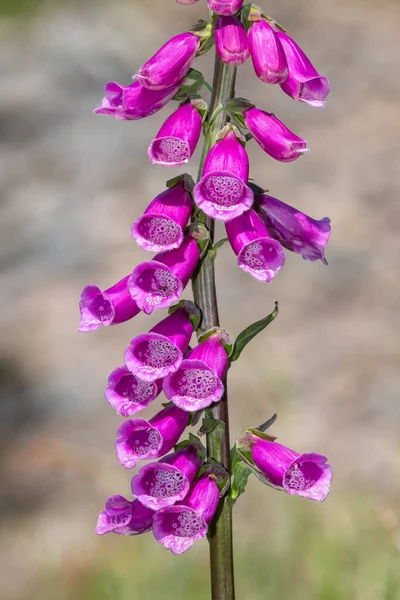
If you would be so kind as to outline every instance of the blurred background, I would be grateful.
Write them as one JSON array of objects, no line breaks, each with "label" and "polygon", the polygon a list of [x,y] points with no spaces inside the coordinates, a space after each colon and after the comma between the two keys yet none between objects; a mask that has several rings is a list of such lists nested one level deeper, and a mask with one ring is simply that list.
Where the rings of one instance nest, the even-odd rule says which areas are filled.
[{"label": "blurred background", "polygon": [[[187,8],[169,0],[58,1],[0,0],[0,163],[1,197],[0,392],[0,520],[0,598],[7,600],[62,600],[205,599],[209,598],[208,549],[204,540],[183,556],[174,557],[155,542],[151,534],[134,538],[111,535],[99,538],[92,533],[106,497],[119,492],[129,497],[130,474],[119,465],[114,453],[115,432],[121,420],[102,397],[108,374],[122,362],[122,353],[131,338],[165,316],[163,312],[89,334],[77,334],[79,293],[88,282],[106,288],[130,272],[146,256],[131,240],[129,226],[178,169],[150,167],[145,150],[172,106],[143,121],[127,122],[92,115],[108,79],[127,85],[138,67],[169,38],[207,15],[205,0]],[[280,415],[271,432],[283,443],[301,452],[316,451],[327,455],[335,473],[331,494],[323,505],[278,493],[252,478],[235,508],[235,548],[238,600],[281,598],[285,600],[400,600],[400,484],[399,259],[400,59],[398,36],[400,6],[397,0],[270,0],[262,5],[301,45],[323,75],[329,76],[332,90],[324,110],[296,103],[276,88],[258,81],[249,63],[239,69],[237,92],[282,119],[286,125],[308,141],[311,153],[292,164],[279,164],[250,143],[251,176],[273,195],[316,218],[331,217],[333,230],[327,253],[329,268],[288,253],[286,266],[269,286],[261,284],[239,269],[228,245],[219,250],[217,264],[221,322],[233,337],[253,321],[272,311],[274,298],[280,301],[280,317],[248,347],[230,374],[230,400],[233,437],[244,427],[258,425],[276,412]],[[194,64],[211,79],[211,53]],[[158,399],[143,415],[150,416],[163,400]],[[187,170],[196,175],[198,152]]]}]

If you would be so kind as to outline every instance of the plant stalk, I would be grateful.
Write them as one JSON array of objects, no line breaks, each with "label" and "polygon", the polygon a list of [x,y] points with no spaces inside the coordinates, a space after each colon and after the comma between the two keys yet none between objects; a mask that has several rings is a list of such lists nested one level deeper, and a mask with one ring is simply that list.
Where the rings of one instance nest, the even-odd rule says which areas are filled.
[{"label": "plant stalk", "polygon": [[[232,506],[223,498],[216,515],[209,528],[210,559],[212,600],[235,600],[232,531]],[[207,252],[193,278],[192,284],[195,304],[202,310],[202,330],[206,330],[219,325],[219,319],[215,280],[214,256],[213,252]],[[212,409],[213,418],[223,422],[225,426],[223,439],[217,438],[217,433],[213,431],[207,435],[207,445],[208,455],[223,465],[229,473],[230,467],[230,451],[227,383],[225,378],[225,392],[223,398]],[[209,114],[211,116],[217,107],[234,96],[236,68],[223,63],[216,53],[212,91]],[[206,133],[199,172],[198,180],[200,180],[206,155],[215,142],[218,131],[223,128],[226,122],[226,113],[222,109]],[[210,243],[214,238],[214,221],[197,208],[193,217],[192,222],[202,223],[206,226],[210,234]]]}]

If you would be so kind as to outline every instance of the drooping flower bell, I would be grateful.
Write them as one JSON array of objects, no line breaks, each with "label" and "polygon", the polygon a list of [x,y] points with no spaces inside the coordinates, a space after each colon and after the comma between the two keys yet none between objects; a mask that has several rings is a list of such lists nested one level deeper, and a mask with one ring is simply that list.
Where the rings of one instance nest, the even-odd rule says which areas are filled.
[{"label": "drooping flower bell", "polygon": [[137,500],[132,502],[127,500],[121,495],[113,495],[106,501],[105,510],[100,512],[97,525],[95,531],[96,535],[103,535],[110,532],[128,536],[141,534],[151,530],[153,525],[153,519],[154,511],[146,507]]},{"label": "drooping flower bell", "polygon": [[156,539],[174,554],[181,554],[191,548],[197,539],[205,537],[210,523],[217,509],[220,496],[220,490],[214,480],[206,476],[202,476],[193,483],[188,494],[183,502],[157,511],[153,520],[153,532]]},{"label": "drooping flower bell", "polygon": [[260,15],[260,20],[252,22],[248,34],[248,38],[254,70],[258,78],[266,83],[277,84],[283,83],[287,79],[288,71],[286,57],[277,34],[271,25]]},{"label": "drooping flower bell", "polygon": [[204,454],[197,443],[191,442],[182,449],[164,457],[158,462],[145,465],[139,471],[132,479],[131,485],[133,493],[143,505],[154,510],[158,510],[166,506],[170,506],[176,502],[184,499],[189,490],[190,484],[196,476],[201,466]]},{"label": "drooping flower bell", "polygon": [[232,248],[238,259],[238,265],[244,270],[260,281],[270,282],[282,267],[285,261],[285,256],[282,247],[276,240],[272,239],[265,225],[260,217],[255,211],[251,209],[239,217],[225,224],[227,235]]},{"label": "drooping flower bell", "polygon": [[301,496],[312,500],[323,501],[329,493],[332,476],[332,470],[325,456],[314,453],[300,454],[270,439],[257,429],[245,430],[239,437],[237,444],[239,451],[244,449],[250,451],[251,459],[248,464],[254,468],[260,479],[276,488],[285,490],[288,494]]},{"label": "drooping flower bell", "polygon": [[209,9],[216,14],[221,15],[232,15],[238,11],[242,6],[245,0],[207,0]]},{"label": "drooping flower bell", "polygon": [[142,86],[150,90],[162,90],[181,81],[188,71],[199,49],[200,43],[200,37],[190,32],[185,32],[173,37],[167,42],[139,69],[138,73],[134,76]]},{"label": "drooping flower bell", "polygon": [[95,114],[104,115],[108,115],[121,120],[138,120],[149,116],[155,113],[165,106],[175,95],[179,89],[181,82],[180,80],[163,89],[155,91],[146,88],[137,81],[128,86],[122,86],[115,82],[108,82],[105,87],[105,95],[102,102],[102,106],[94,110]]},{"label": "drooping flower bell", "polygon": [[117,413],[125,417],[129,417],[147,407],[149,403],[155,399],[160,394],[162,387],[162,380],[150,382],[141,380],[130,372],[125,365],[116,369],[110,374],[105,392],[105,396],[110,405],[115,409]]},{"label": "drooping flower bell", "polygon": [[320,107],[324,106],[326,98],[330,90],[329,82],[327,78],[319,75],[317,71],[309,59],[297,43],[284,32],[276,31],[285,54],[288,66],[288,75],[285,81],[281,85],[282,90],[291,97],[296,100],[307,103],[315,107]]},{"label": "drooping flower bell", "polygon": [[99,287],[94,285],[89,285],[84,288],[81,294],[80,307],[81,318],[78,331],[83,332],[89,332],[104,326],[109,326],[124,322],[136,316],[141,310],[129,292],[128,285],[130,275],[125,277],[114,285],[102,292]]},{"label": "drooping flower bell", "polygon": [[202,117],[195,104],[200,101],[197,99],[193,99],[180,106],[173,114],[168,117],[150,145],[148,152],[150,163],[168,167],[175,167],[180,166],[188,162],[195,150],[202,130]]},{"label": "drooping flower bell", "polygon": [[219,56],[224,63],[231,65],[241,65],[250,57],[250,51],[246,31],[243,25],[237,17],[233,16],[219,16],[214,27],[215,45]]},{"label": "drooping flower bell", "polygon": [[166,397],[183,410],[193,412],[207,407],[212,403],[220,400],[224,391],[223,379],[226,373],[228,365],[228,356],[223,344],[226,339],[224,332],[217,330],[189,352],[180,365],[179,369],[164,379],[163,388]]},{"label": "drooping flower bell", "polygon": [[255,207],[266,226],[270,234],[274,239],[279,241],[281,245],[293,252],[299,253],[304,259],[312,261],[321,260],[324,264],[328,264],[325,258],[325,249],[329,239],[331,230],[330,219],[326,217],[320,220],[316,220],[277,199],[265,194],[255,195]]},{"label": "drooping flower bell", "polygon": [[206,214],[216,220],[228,221],[238,216],[251,207],[253,202],[253,191],[248,187],[249,162],[246,150],[238,140],[234,131],[228,127],[228,133],[214,145],[208,153],[204,165],[202,179],[196,185],[194,189],[194,199],[198,207]]},{"label": "drooping flower bell", "polygon": [[245,111],[244,116],[245,123],[250,132],[259,146],[268,154],[275,159],[284,162],[294,161],[308,150],[306,146],[306,141],[296,135],[292,132],[278,119],[274,115],[256,108],[251,108]]},{"label": "drooping flower bell", "polygon": [[152,260],[143,262],[136,266],[128,282],[130,294],[144,314],[151,314],[154,310],[168,307],[177,300],[186,286],[199,260],[200,251],[197,243],[191,235],[187,235],[180,246],[176,249],[158,254]]},{"label": "drooping flower bell", "polygon": [[161,193],[152,201],[138,220],[134,222],[131,228],[131,235],[140,247],[147,251],[156,252],[165,252],[179,247],[182,243],[184,235],[184,230],[188,223],[193,205],[191,196],[188,190],[185,175],[172,187],[167,189]]},{"label": "drooping flower bell", "polygon": [[125,363],[128,369],[140,379],[151,382],[164,377],[178,369],[183,359],[183,354],[187,349],[193,332],[199,321],[199,312],[191,302],[184,302],[182,306],[160,322],[147,333],[137,335],[130,343],[124,354]]}]

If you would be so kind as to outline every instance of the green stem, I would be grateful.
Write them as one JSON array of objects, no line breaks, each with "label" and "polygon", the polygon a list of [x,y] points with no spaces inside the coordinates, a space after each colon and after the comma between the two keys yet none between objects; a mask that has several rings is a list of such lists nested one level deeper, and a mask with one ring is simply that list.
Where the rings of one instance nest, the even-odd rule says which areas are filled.
[{"label": "green stem", "polygon": [[[209,528],[210,557],[212,600],[235,600],[234,584],[233,551],[232,540],[232,509],[230,504],[223,498],[215,517]],[[193,288],[194,300],[202,311],[202,329],[206,330],[219,325],[219,321],[215,279],[214,259],[212,254],[207,251],[193,279]],[[222,440],[216,439],[216,435],[213,431],[207,435],[207,443],[208,455],[220,463],[229,471],[230,467],[230,449],[227,388],[225,379],[225,392],[223,398],[212,409],[213,417],[225,423],[225,432]],[[216,108],[234,96],[236,68],[223,64],[216,53],[212,92],[209,115],[212,115]],[[224,127],[226,120],[225,111],[220,111],[211,125],[206,135],[199,172],[200,180],[206,155],[215,142],[218,131]],[[197,208],[193,217],[193,222],[199,222],[204,224],[210,232],[211,242],[214,237],[214,221]]]}]

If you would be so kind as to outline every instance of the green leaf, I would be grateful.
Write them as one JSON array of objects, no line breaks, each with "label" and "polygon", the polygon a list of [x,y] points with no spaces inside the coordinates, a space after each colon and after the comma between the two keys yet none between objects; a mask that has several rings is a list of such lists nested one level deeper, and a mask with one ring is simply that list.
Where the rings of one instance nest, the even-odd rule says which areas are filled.
[{"label": "green leaf", "polygon": [[230,356],[230,362],[236,361],[240,356],[242,352],[249,342],[258,334],[262,331],[275,319],[278,314],[278,303],[279,302],[275,301],[275,308],[269,315],[262,319],[256,322],[249,326],[239,334],[235,341],[232,352]]},{"label": "green leaf", "polygon": [[202,73],[194,69],[189,69],[189,70],[182,83],[182,85],[175,96],[174,95],[173,100],[181,102],[191,95],[196,93],[203,87],[204,83],[204,78]]},{"label": "green leaf", "polygon": [[200,436],[211,433],[217,426],[217,425],[222,422],[214,418],[204,417],[200,428],[197,433]]},{"label": "green leaf", "polygon": [[236,502],[237,498],[244,492],[247,484],[248,478],[252,471],[242,460],[235,447],[231,450],[231,485],[229,497],[229,500],[232,504]]},{"label": "green leaf", "polygon": [[264,432],[270,427],[274,424],[277,419],[278,416],[276,412],[272,417],[262,424],[255,429],[257,429],[262,432]]},{"label": "green leaf", "polygon": [[213,249],[216,250],[223,246],[227,241],[228,243],[228,238],[226,237],[219,240],[215,243],[213,245]]}]

